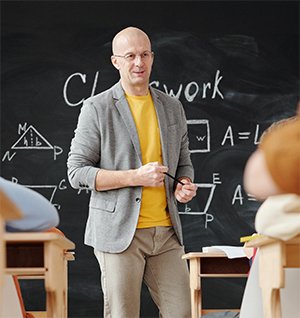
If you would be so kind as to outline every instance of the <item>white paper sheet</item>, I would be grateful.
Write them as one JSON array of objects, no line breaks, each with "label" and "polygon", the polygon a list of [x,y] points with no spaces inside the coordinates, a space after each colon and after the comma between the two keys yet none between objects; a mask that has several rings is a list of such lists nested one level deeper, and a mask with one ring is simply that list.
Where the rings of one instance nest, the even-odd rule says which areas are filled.
[{"label": "white paper sheet", "polygon": [[208,253],[219,253],[220,251],[224,252],[227,256],[229,259],[236,258],[247,257],[245,253],[244,248],[241,246],[237,246],[219,245],[213,245],[215,246],[211,246],[203,247],[202,250],[203,252]]}]

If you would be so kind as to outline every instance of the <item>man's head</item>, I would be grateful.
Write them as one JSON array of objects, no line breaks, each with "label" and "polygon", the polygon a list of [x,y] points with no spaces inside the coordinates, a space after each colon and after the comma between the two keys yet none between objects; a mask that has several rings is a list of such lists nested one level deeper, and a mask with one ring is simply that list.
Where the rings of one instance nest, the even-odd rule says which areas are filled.
[{"label": "man's head", "polygon": [[151,50],[151,43],[149,38],[146,33],[139,29],[134,27],[129,27],[120,31],[114,38],[112,42],[112,48],[113,54],[111,57],[111,61],[115,68],[119,70],[122,85],[127,94],[134,95],[143,95],[147,94],[152,65],[153,63],[153,53]]}]

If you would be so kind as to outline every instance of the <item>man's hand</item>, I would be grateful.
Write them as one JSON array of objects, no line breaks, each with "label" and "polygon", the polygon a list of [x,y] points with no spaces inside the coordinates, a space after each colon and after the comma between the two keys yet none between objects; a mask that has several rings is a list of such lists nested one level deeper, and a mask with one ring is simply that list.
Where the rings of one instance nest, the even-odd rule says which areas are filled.
[{"label": "man's hand", "polygon": [[136,174],[138,186],[139,185],[147,187],[159,187],[163,186],[165,177],[164,172],[165,172],[169,171],[167,167],[162,165],[158,162],[151,162],[147,164],[142,166],[136,170],[137,174]]},{"label": "man's hand", "polygon": [[180,180],[184,185],[177,183],[175,191],[175,196],[178,202],[179,201],[181,203],[186,203],[190,201],[193,197],[195,197],[197,190],[197,185],[191,182],[187,179],[184,179],[184,178]]}]

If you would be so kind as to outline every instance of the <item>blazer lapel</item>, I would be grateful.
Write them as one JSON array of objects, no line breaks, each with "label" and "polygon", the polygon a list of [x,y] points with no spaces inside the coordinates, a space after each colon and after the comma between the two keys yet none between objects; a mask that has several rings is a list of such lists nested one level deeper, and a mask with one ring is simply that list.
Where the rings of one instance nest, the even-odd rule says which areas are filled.
[{"label": "blazer lapel", "polygon": [[156,94],[154,90],[150,87],[150,91],[152,96],[155,107],[159,125],[160,131],[160,137],[162,150],[163,160],[163,164],[168,167],[168,163],[169,161],[167,148],[168,140],[168,127],[167,118],[166,118],[164,106],[159,98]]},{"label": "blazer lapel", "polygon": [[130,137],[136,152],[139,157],[142,166],[142,159],[140,145],[139,139],[135,124],[128,104],[123,90],[121,86],[120,82],[115,85],[113,92],[113,97],[115,100],[115,105],[119,112],[127,128]]}]

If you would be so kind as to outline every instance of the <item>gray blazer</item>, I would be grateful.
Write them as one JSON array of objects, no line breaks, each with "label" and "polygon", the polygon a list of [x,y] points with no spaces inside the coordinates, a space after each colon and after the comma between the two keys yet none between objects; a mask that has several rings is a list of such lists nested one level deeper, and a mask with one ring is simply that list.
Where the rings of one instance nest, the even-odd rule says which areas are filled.
[{"label": "gray blazer", "polygon": [[[124,251],[130,244],[133,238],[138,220],[141,202],[142,186],[131,187],[99,192],[95,190],[95,180],[97,172],[101,168],[109,170],[123,170],[139,168],[142,164],[142,159],[138,135],[132,115],[120,82],[101,93],[86,100],[82,107],[74,137],[72,141],[67,163],[69,183],[76,189],[91,189],[91,195],[89,207],[89,213],[85,233],[85,244],[89,245],[100,251],[116,253]],[[183,108],[179,101],[156,89],[149,87],[154,103],[159,123],[163,158],[163,164],[169,168],[169,173],[177,177],[186,176],[193,180],[193,172],[188,145],[187,123]],[[165,184],[168,208],[173,227],[180,243],[183,244],[181,225],[174,193],[174,180],[165,177]]]}]

